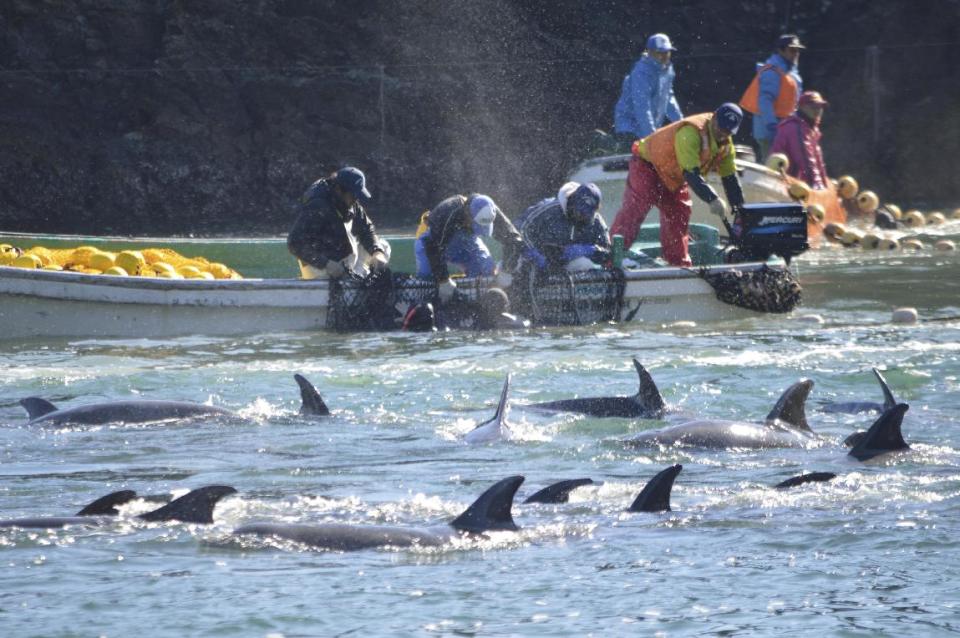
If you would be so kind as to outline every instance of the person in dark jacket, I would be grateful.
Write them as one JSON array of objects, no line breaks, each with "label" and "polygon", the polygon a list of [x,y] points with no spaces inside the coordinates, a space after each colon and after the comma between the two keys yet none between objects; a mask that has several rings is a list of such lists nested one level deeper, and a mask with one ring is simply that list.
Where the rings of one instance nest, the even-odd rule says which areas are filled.
[{"label": "person in dark jacket", "polygon": [[447,262],[460,266],[467,277],[494,275],[495,263],[484,241],[483,237],[492,237],[503,245],[504,271],[498,274],[497,283],[502,287],[509,287],[511,277],[508,271],[513,269],[522,247],[522,240],[519,233],[490,197],[480,194],[456,195],[443,200],[423,216],[415,245],[418,277],[434,279],[437,283],[441,301],[448,301],[457,289],[450,277]]},{"label": "person in dark jacket", "polygon": [[522,261],[531,264],[541,271],[555,272],[563,270],[574,272],[599,268],[610,258],[610,242],[606,225],[598,213],[601,201],[601,192],[594,183],[582,184],[568,182],[559,189],[557,196],[543,200],[525,210],[516,221],[524,242]]},{"label": "person in dark jacket", "polygon": [[302,196],[298,204],[299,215],[288,236],[288,249],[299,260],[303,279],[328,277],[336,280],[350,272],[363,277],[371,272],[385,269],[389,261],[390,251],[389,243],[379,237],[363,206],[372,198],[366,187],[364,174],[356,167],[346,167],[313,183]]}]

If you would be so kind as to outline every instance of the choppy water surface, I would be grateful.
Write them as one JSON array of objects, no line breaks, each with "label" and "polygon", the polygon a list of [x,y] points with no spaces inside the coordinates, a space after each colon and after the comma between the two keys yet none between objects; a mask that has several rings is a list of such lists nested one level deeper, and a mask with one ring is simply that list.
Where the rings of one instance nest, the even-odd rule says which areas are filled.
[{"label": "choppy water surface", "polygon": [[[0,517],[70,514],[102,494],[124,488],[155,495],[226,482],[240,491],[217,506],[214,526],[132,523],[129,514],[150,508],[140,502],[107,527],[42,531],[0,530],[0,631],[3,635],[300,636],[357,635],[729,634],[934,635],[960,630],[956,583],[960,575],[960,432],[956,416],[960,380],[960,259],[956,253],[925,252],[885,257],[856,251],[824,251],[800,261],[807,303],[799,314],[820,313],[823,325],[775,315],[693,328],[633,325],[533,331],[527,334],[358,335],[282,334],[223,339],[0,342],[0,426],[3,432],[0,472]],[[682,415],[761,420],[784,388],[803,376],[815,380],[807,415],[822,444],[810,449],[748,451],[632,450],[617,441],[663,422],[540,414],[519,409],[519,404],[574,396],[632,394],[637,387],[631,356],[648,366],[665,397]],[[335,553],[229,537],[234,526],[256,520],[414,524],[449,521],[495,480],[514,474],[527,476],[517,501],[556,479],[589,476],[605,484],[576,491],[568,505],[515,505],[514,517],[524,531],[438,549]],[[141,426],[26,427],[19,397],[42,396],[62,406],[133,397],[192,400],[235,409],[244,419]],[[914,451],[865,465],[846,458],[841,440],[873,418],[819,412],[821,401],[883,400],[870,367],[882,367],[897,398],[910,404],[903,431]],[[504,377],[513,372],[515,440],[480,446],[465,446],[462,435],[492,414]],[[670,514],[630,514],[623,511],[648,478],[673,463],[682,463]],[[301,419],[294,371],[311,378],[335,414],[327,419]],[[768,486],[805,471],[838,472],[836,481],[777,492]],[[897,305],[915,305],[928,321],[912,327],[889,324],[890,310]]]}]

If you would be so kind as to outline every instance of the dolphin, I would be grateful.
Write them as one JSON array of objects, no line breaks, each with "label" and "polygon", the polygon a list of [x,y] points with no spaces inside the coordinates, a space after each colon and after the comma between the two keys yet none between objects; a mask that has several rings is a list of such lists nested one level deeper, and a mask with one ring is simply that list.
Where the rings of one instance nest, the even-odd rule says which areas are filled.
[{"label": "dolphin", "polygon": [[829,472],[811,472],[809,473],[792,477],[781,482],[774,486],[775,489],[785,489],[813,482],[825,482],[836,478],[837,474]]},{"label": "dolphin", "polygon": [[756,423],[702,419],[695,420],[641,433],[623,442],[630,446],[641,447],[657,445],[684,445],[708,448],[743,448],[804,447],[812,440],[813,432],[807,423],[805,413],[805,402],[814,384],[813,380],[801,380],[789,387],[781,396],[763,423]]},{"label": "dolphin", "polygon": [[[73,516],[57,517],[40,517],[0,520],[0,528],[11,527],[37,529],[56,529],[71,525],[99,526],[105,524],[119,513],[116,507],[137,499],[137,493],[128,489],[109,494],[89,504]],[[236,489],[230,486],[212,485],[194,490],[156,510],[139,515],[139,519],[152,522],[167,521],[208,524],[213,522],[212,514],[217,502],[225,496],[235,493]]]},{"label": "dolphin", "polygon": [[497,409],[492,418],[478,425],[463,438],[467,444],[479,444],[492,442],[510,436],[510,426],[506,419],[509,411],[508,403],[511,375],[508,373],[503,387]]},{"label": "dolphin", "polygon": [[654,419],[661,419],[665,412],[665,404],[656,384],[649,373],[635,357],[633,362],[639,377],[639,390],[634,396],[595,397],[559,400],[550,402],[531,404],[522,407],[551,411],[579,413],[596,417],[616,417]]},{"label": "dolphin", "polygon": [[[634,500],[628,511],[643,512],[649,512],[670,511],[670,496],[675,479],[682,469],[682,465],[674,465],[663,470],[652,478]],[[572,490],[585,485],[597,485],[601,484],[589,478],[580,478],[561,481],[550,485],[538,491],[526,499],[523,503],[566,503]]]},{"label": "dolphin", "polygon": [[847,439],[856,439],[848,455],[860,461],[866,461],[882,454],[909,449],[910,447],[903,438],[901,428],[904,415],[909,408],[908,404],[900,403],[883,412],[866,433],[856,433]]},{"label": "dolphin", "polygon": [[[189,402],[154,400],[126,400],[95,403],[70,408],[60,409],[50,402],[39,397],[28,397],[20,400],[30,419],[27,425],[62,425],[66,424],[97,425],[109,423],[130,423],[135,424],[175,419],[187,419],[218,416],[239,418],[236,413],[224,408]],[[302,403],[300,415],[329,416],[329,410],[312,384],[297,373],[294,377],[300,387]]]},{"label": "dolphin", "polygon": [[458,537],[472,535],[481,535],[490,531],[515,531],[519,529],[513,520],[511,510],[515,493],[524,480],[524,476],[511,476],[498,482],[488,489],[458,517],[447,524],[427,527],[407,527],[378,525],[253,523],[239,527],[233,533],[237,535],[252,535],[285,539],[320,549],[348,551],[382,547],[431,547],[443,545]]},{"label": "dolphin", "polygon": [[884,377],[877,368],[871,368],[880,385],[884,398],[884,403],[880,404],[875,402],[833,402],[822,404],[819,408],[820,412],[831,413],[841,413],[854,414],[874,412],[878,413],[882,413],[897,405],[897,403]]}]

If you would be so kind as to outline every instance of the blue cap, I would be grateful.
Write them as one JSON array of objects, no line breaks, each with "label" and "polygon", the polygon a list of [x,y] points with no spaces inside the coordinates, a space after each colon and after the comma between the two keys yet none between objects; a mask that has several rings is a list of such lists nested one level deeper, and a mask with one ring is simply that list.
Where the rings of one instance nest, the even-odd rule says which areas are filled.
[{"label": "blue cap", "polygon": [[671,51],[676,51],[667,35],[662,33],[657,33],[649,37],[646,44],[646,49],[652,51],[660,52]]},{"label": "blue cap", "polygon": [[602,195],[598,186],[593,183],[587,183],[579,186],[570,196],[568,200],[568,206],[571,207],[578,217],[587,220],[591,219],[596,213],[600,206],[602,199]]},{"label": "blue cap", "polygon": [[729,131],[732,134],[736,134],[743,119],[743,113],[741,109],[737,104],[728,102],[720,106],[715,112],[714,117],[718,128]]},{"label": "blue cap", "polygon": [[349,166],[338,170],[334,178],[335,183],[345,191],[351,194],[359,200],[364,203],[368,202],[372,197],[371,193],[366,189],[364,173],[355,167]]}]

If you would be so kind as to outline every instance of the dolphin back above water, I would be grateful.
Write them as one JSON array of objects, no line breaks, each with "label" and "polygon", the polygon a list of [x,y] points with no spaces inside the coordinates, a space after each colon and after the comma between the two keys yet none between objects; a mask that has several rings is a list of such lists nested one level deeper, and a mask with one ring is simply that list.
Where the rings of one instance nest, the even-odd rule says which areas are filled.
[{"label": "dolphin back above water", "polygon": [[707,448],[743,448],[804,447],[811,442],[813,433],[806,420],[805,403],[814,384],[813,380],[801,380],[789,387],[781,396],[763,423],[758,423],[701,419],[641,433],[625,441],[626,445],[640,447],[663,445],[682,445]]},{"label": "dolphin back above water", "polygon": [[885,411],[866,432],[858,433],[848,437],[848,441],[855,438],[855,444],[847,454],[860,461],[865,461],[884,454],[905,450],[910,448],[902,436],[902,422],[909,405],[904,403],[900,403]]},{"label": "dolphin back above water", "polygon": [[495,414],[492,418],[479,424],[464,437],[465,442],[469,444],[479,444],[492,442],[510,436],[510,428],[507,418],[509,410],[509,396],[511,376],[508,372],[505,380]]},{"label": "dolphin back above water", "polygon": [[635,357],[633,362],[639,377],[639,390],[634,396],[594,397],[561,400],[542,403],[530,404],[523,407],[551,411],[579,413],[596,417],[614,417],[656,419],[662,418],[665,411],[665,404],[655,382],[649,373]]},{"label": "dolphin back above water", "polygon": [[498,482],[487,490],[459,516],[448,524],[425,527],[410,527],[375,525],[335,524],[301,524],[255,523],[242,526],[233,531],[237,535],[252,535],[285,539],[320,549],[348,551],[380,547],[440,546],[459,536],[496,531],[515,531],[519,529],[514,522],[511,513],[513,500],[517,490],[524,480],[523,476],[512,476]]},{"label": "dolphin back above water", "polygon": [[823,404],[819,408],[820,411],[826,413],[841,413],[854,414],[874,412],[882,413],[896,406],[897,402],[892,393],[885,379],[881,373],[877,368],[871,368],[881,388],[884,398],[884,403],[880,404],[875,402],[831,402]]},{"label": "dolphin back above water", "polygon": [[[130,490],[123,490],[106,495],[89,504],[73,516],[61,517],[40,517],[0,520],[0,528],[14,527],[32,529],[54,529],[72,525],[99,526],[104,524],[119,513],[116,507],[137,499],[137,493]],[[223,497],[237,492],[232,486],[212,485],[193,490],[156,510],[139,515],[138,519],[154,522],[169,521],[177,521],[191,523],[208,524],[213,522],[212,516],[215,506]]]},{"label": "dolphin back above water", "polygon": [[[61,409],[48,401],[37,397],[29,397],[20,400],[20,404],[27,412],[30,420],[28,425],[100,425],[110,423],[122,423],[135,424],[171,420],[193,419],[218,416],[240,418],[236,413],[228,409],[192,402],[153,400],[127,400],[96,403]],[[302,403],[300,415],[329,416],[329,411],[314,386],[298,373],[294,377],[300,387]]]}]

